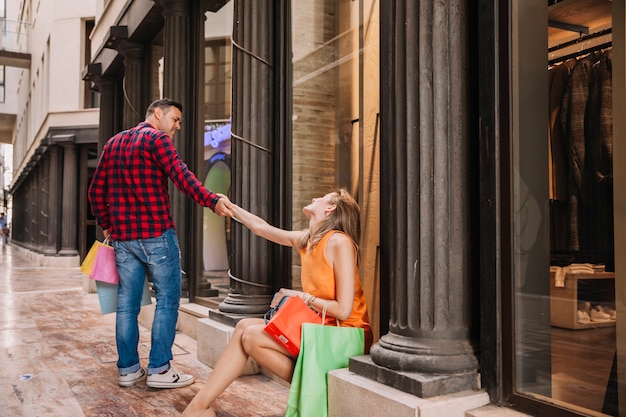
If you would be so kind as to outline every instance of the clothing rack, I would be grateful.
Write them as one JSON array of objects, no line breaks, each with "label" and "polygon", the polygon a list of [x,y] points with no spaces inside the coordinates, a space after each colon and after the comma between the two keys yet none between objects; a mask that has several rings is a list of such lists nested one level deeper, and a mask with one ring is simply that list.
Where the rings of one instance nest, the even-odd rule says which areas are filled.
[{"label": "clothing rack", "polygon": [[563,56],[549,60],[548,63],[550,65],[566,61],[569,59],[576,58],[589,54],[596,51],[612,47],[612,41],[610,41],[605,43],[588,48]]}]

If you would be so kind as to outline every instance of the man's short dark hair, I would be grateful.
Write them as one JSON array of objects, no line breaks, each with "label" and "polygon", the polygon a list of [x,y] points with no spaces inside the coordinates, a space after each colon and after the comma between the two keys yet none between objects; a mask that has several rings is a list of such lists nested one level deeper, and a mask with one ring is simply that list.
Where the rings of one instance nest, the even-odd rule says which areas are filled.
[{"label": "man's short dark hair", "polygon": [[146,113],[146,118],[153,114],[156,108],[160,108],[165,111],[174,105],[182,114],[183,108],[181,103],[171,99],[167,98],[161,98],[163,99],[158,99],[152,102],[148,107]]}]

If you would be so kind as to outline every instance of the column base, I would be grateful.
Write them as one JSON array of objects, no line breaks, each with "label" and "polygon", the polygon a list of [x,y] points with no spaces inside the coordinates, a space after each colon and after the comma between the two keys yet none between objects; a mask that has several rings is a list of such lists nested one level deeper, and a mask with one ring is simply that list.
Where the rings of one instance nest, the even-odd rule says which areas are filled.
[{"label": "column base", "polygon": [[469,390],[476,390],[480,388],[479,375],[476,371],[451,374],[430,374],[418,372],[412,372],[398,371],[383,367],[374,363],[370,356],[351,357],[349,364],[349,370],[359,375],[421,398],[427,398]]},{"label": "column base", "polygon": [[226,313],[222,311],[210,308],[208,313],[208,317],[212,320],[229,326],[234,327],[241,319],[253,317],[261,318],[264,316],[261,314],[252,315],[248,314],[240,314]]},{"label": "column base", "polygon": [[250,294],[236,294],[230,293],[219,306],[219,311],[222,313],[234,315],[242,315],[262,317],[264,313],[268,311],[271,300],[274,295]]},{"label": "column base", "polygon": [[[328,398],[329,416],[354,417],[383,416],[406,417],[442,417],[462,417],[473,415],[471,410],[478,410],[489,404],[490,400],[487,392],[470,390],[452,394],[442,395],[435,398],[426,399],[411,395],[394,388],[355,374],[346,369],[341,369],[328,372]],[[501,413],[492,415],[500,417],[507,415]]]}]

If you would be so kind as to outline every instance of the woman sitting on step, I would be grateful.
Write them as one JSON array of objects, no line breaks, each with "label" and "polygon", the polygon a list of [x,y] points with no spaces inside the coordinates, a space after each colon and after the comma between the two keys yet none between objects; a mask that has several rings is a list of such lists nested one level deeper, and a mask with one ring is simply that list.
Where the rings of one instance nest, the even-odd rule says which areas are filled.
[{"label": "woman sitting on step", "polygon": [[[270,307],[275,307],[284,296],[299,296],[312,308],[319,312],[327,303],[327,315],[340,320],[342,326],[363,328],[365,336],[365,353],[369,351],[373,337],[369,322],[365,297],[362,290],[358,270],[358,248],[360,224],[360,209],[353,197],[344,188],[315,199],[302,210],[309,222],[309,228],[302,231],[288,231],[270,225],[264,220],[233,204],[231,208],[235,218],[257,235],[278,244],[298,248],[302,260],[301,279],[304,292],[283,288],[275,294]],[[211,407],[214,401],[241,373],[250,357],[268,371],[289,382],[292,378],[296,359],[264,330],[266,324],[262,318],[247,318],[239,321],[228,344],[205,384],[183,412],[182,417],[207,417],[216,415]]]}]

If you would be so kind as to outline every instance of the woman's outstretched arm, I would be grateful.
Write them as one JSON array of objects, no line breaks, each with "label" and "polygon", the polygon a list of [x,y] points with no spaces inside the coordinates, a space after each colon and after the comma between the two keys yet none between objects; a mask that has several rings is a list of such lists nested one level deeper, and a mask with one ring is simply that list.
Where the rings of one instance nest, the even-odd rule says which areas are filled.
[{"label": "woman's outstretched arm", "polygon": [[233,215],[233,219],[241,223],[257,235],[280,245],[296,247],[299,239],[302,235],[303,231],[291,231],[282,229],[271,225],[259,217],[233,203],[232,202],[231,208]]}]

